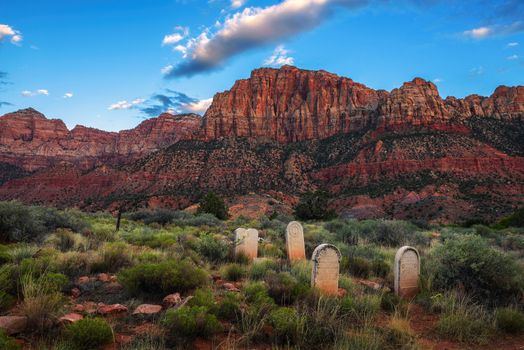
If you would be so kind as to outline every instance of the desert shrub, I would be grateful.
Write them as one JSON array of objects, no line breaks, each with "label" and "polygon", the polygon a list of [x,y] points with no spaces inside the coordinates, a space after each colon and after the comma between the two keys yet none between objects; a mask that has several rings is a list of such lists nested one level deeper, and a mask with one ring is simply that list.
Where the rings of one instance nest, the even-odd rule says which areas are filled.
[{"label": "desert shrub", "polygon": [[267,285],[263,282],[251,282],[244,285],[243,292],[247,302],[250,304],[274,304],[274,300],[270,297],[268,293],[268,289]]},{"label": "desert shrub", "polygon": [[23,302],[20,306],[20,311],[28,318],[28,328],[37,331],[42,331],[53,325],[53,323],[59,315],[65,302],[64,298],[60,291],[69,280],[64,275],[52,273],[47,273],[35,278],[30,272],[21,276],[21,286],[23,297]]},{"label": "desert shrub", "polygon": [[287,307],[280,307],[270,312],[269,321],[273,328],[273,334],[277,342],[283,344],[296,344],[300,340],[299,338],[303,332],[303,319],[299,317],[298,313],[295,309]]},{"label": "desert shrub", "polygon": [[239,264],[233,263],[231,264],[225,265],[221,270],[221,274],[223,278],[229,281],[238,281],[242,279],[246,275],[246,271],[245,267]]},{"label": "desert shrub", "polygon": [[298,297],[304,296],[310,292],[309,286],[304,284],[298,283],[297,279],[287,272],[281,272],[279,273],[271,272],[266,275],[265,281],[268,287],[268,294],[277,304],[284,305],[292,304]]},{"label": "desert shrub", "polygon": [[221,220],[226,220],[229,216],[227,207],[223,199],[214,193],[210,192],[204,196],[200,202],[197,210],[197,214],[201,214],[206,213],[212,214]]},{"label": "desert shrub", "polygon": [[113,338],[113,332],[110,325],[103,318],[86,318],[73,323],[72,323],[65,328],[65,336],[71,343],[75,349],[82,350],[86,350],[97,349],[110,342]]},{"label": "desert shrub", "polygon": [[123,270],[119,273],[118,278],[127,291],[134,295],[149,294],[155,295],[162,294],[167,294],[175,292],[184,292],[194,288],[202,286],[206,284],[208,279],[207,273],[202,269],[195,266],[190,262],[186,260],[179,261],[177,260],[169,260],[164,262],[139,264]]},{"label": "desert shrub", "polygon": [[385,341],[391,349],[417,349],[416,344],[416,340],[414,331],[410,328],[409,320],[395,316],[390,320],[386,329],[384,339]]},{"label": "desert shrub", "polygon": [[467,298],[455,297],[447,298],[448,304],[444,306],[444,311],[437,324],[437,331],[441,336],[462,342],[473,343],[486,343],[492,334],[493,331],[492,322],[488,314],[484,308],[478,305],[473,303]]},{"label": "desert shrub", "polygon": [[261,280],[265,278],[270,271],[275,271],[279,268],[278,267],[277,263],[272,260],[261,260],[263,261],[253,262],[253,263],[250,268],[249,273],[249,277],[253,280]]},{"label": "desert shrub", "polygon": [[217,316],[222,319],[233,321],[237,320],[239,318],[241,310],[240,307],[240,299],[239,294],[232,292],[226,292],[223,299],[220,304],[217,312]]},{"label": "desert shrub", "polygon": [[485,240],[475,235],[465,235],[447,241],[433,251],[432,258],[428,263],[428,269],[433,277],[433,287],[438,290],[446,290],[460,287],[480,301],[492,304],[508,303],[521,296],[524,285],[524,269],[512,257],[489,246]]},{"label": "desert shrub", "polygon": [[4,264],[0,266],[0,313],[7,309],[11,307],[16,301],[15,294],[16,296],[16,284],[15,280],[16,266],[11,264]]},{"label": "desert shrub", "polygon": [[500,220],[495,226],[497,228],[518,227],[524,227],[524,207],[519,209],[518,209],[512,214],[508,216],[501,219]]},{"label": "desert shrub", "polygon": [[312,299],[312,303],[301,304],[299,308],[299,316],[303,324],[300,339],[299,347],[315,349],[320,348],[326,348],[337,340],[345,331],[349,325],[344,317],[340,317],[340,307],[336,298],[329,298],[319,297]]},{"label": "desert shrub", "polygon": [[208,313],[207,307],[199,306],[184,306],[177,309],[171,309],[166,312],[164,321],[164,325],[174,334],[179,337],[193,339],[197,337],[202,337],[207,338],[222,330],[222,327],[215,315]]},{"label": "desert shrub", "polygon": [[0,202],[0,240],[3,242],[14,242],[27,241],[38,238],[38,237],[46,232],[44,224],[35,214],[30,208],[18,202],[13,201],[11,202]]},{"label": "desert shrub", "polygon": [[219,218],[214,215],[210,213],[202,213],[198,215],[188,214],[191,215],[183,219],[178,219],[176,216],[173,222],[175,225],[182,226],[196,226],[194,227],[207,226],[214,227],[219,226],[222,224]]},{"label": "desert shrub", "polygon": [[14,338],[10,337],[2,330],[0,330],[0,349],[7,350],[20,350],[21,346],[16,342]]},{"label": "desert shrub", "polygon": [[130,251],[130,246],[125,243],[121,242],[117,242],[113,243],[108,243],[104,244],[99,254],[99,258],[93,262],[91,268],[93,272],[115,272],[121,269],[132,265],[132,257]]},{"label": "desert shrub", "polygon": [[96,222],[92,224],[89,237],[97,244],[105,242],[110,242],[116,240],[116,229],[114,223],[104,222]]},{"label": "desert shrub", "polygon": [[364,329],[356,331],[350,334],[337,341],[333,348],[335,350],[345,350],[349,349],[354,350],[382,350],[386,348],[384,342],[383,338],[383,334],[373,329]]},{"label": "desert shrub", "polygon": [[82,252],[70,251],[58,255],[51,263],[51,268],[55,271],[62,273],[71,278],[72,278],[87,274],[91,272],[91,267],[94,260],[93,255],[89,252]]},{"label": "desert shrub", "polygon": [[524,332],[524,314],[516,309],[508,308],[498,308],[495,312],[495,322],[498,329],[506,333],[515,334]]},{"label": "desert shrub", "polygon": [[357,297],[345,296],[340,302],[340,316],[348,319],[354,322],[362,324],[367,324],[375,319],[376,316],[380,310],[381,304],[381,295],[361,295]]},{"label": "desert shrub", "polygon": [[33,258],[39,250],[37,246],[33,245],[23,244],[19,244],[15,246],[12,246],[9,252],[9,254],[11,262],[15,263],[16,264],[20,264],[23,260],[31,258]]},{"label": "desert shrub", "polygon": [[200,240],[197,246],[197,251],[203,256],[207,258],[210,262],[216,263],[226,261],[230,253],[230,248],[228,244],[222,239],[215,237],[210,234],[205,234],[200,237]]},{"label": "desert shrub", "polygon": [[372,265],[369,260],[365,258],[357,256],[346,256],[342,258],[341,264],[341,268],[345,271],[349,272],[351,275],[363,278],[367,278],[370,274],[372,269]]},{"label": "desert shrub", "polygon": [[391,271],[391,269],[389,265],[384,260],[380,259],[374,259],[372,262],[371,269],[374,276],[385,278]]},{"label": "desert shrub", "polygon": [[407,311],[407,305],[406,301],[401,298],[395,293],[391,292],[387,293],[382,293],[380,305],[381,309],[387,312],[397,312],[401,314],[401,315],[405,315]]},{"label": "desert shrub", "polygon": [[162,225],[166,225],[173,222],[176,214],[173,210],[161,208],[153,209],[140,210],[136,212],[132,213],[128,216],[131,220],[144,222],[144,224],[148,225],[152,223],[156,223]]},{"label": "desert shrub", "polygon": [[328,207],[329,195],[326,191],[318,190],[314,192],[307,192],[301,195],[299,203],[295,206],[294,210],[294,214],[298,219],[303,220],[328,220],[334,218],[336,215],[336,213]]},{"label": "desert shrub", "polygon": [[[427,243],[422,237],[416,235],[416,226],[408,222],[395,220],[380,220],[371,234],[367,238],[373,243],[384,246],[394,247],[398,247],[408,243],[412,245],[419,243]],[[421,239],[424,242],[420,242]]]},{"label": "desert shrub", "polygon": [[87,238],[78,233],[74,233],[69,229],[58,229],[46,239],[46,243],[50,244],[59,250],[63,252],[72,251],[86,251],[89,247],[89,243]]},{"label": "desert shrub", "polygon": [[216,312],[216,304],[214,300],[213,291],[209,288],[200,288],[195,290],[193,297],[188,303],[189,306],[201,306],[206,307],[206,309],[212,312]]}]

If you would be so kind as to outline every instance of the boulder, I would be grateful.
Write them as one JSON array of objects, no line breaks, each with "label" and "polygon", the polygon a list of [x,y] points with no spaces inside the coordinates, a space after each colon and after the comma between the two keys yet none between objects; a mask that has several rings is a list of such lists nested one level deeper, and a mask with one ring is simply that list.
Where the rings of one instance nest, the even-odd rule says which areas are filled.
[{"label": "boulder", "polygon": [[5,330],[6,334],[10,335],[17,334],[22,332],[26,329],[27,325],[27,316],[0,316],[0,329]]}]

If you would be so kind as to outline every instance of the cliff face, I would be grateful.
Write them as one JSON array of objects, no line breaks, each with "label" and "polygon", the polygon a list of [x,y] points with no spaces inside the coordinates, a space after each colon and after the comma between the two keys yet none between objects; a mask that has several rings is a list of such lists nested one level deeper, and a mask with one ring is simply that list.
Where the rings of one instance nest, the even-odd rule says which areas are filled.
[{"label": "cliff face", "polygon": [[204,118],[204,133],[207,140],[223,137],[256,137],[274,140],[282,143],[326,138],[337,134],[353,132],[373,128],[384,130],[415,126],[448,125],[452,123],[460,123],[469,117],[491,117],[501,119],[520,119],[524,113],[524,87],[498,87],[491,97],[470,96],[464,99],[450,97],[445,100],[441,98],[435,85],[422,79],[417,78],[390,92],[380,90],[376,91],[346,78],[322,71],[307,71],[284,65],[280,70],[265,68],[253,71],[250,78],[237,81],[231,90],[216,95]]},{"label": "cliff face", "polygon": [[442,99],[433,83],[417,78],[390,92],[374,90],[345,78],[322,71],[307,71],[287,66],[280,69],[257,69],[247,79],[237,81],[231,90],[218,94],[203,118],[193,115],[174,116],[167,114],[145,121],[132,130],[110,133],[79,126],[70,131],[60,120],[49,120],[35,110],[25,110],[0,117],[0,199],[12,199],[63,206],[79,206],[88,209],[106,208],[126,203],[126,206],[161,205],[183,208],[198,200],[200,195],[210,190],[216,191],[229,198],[254,192],[271,194],[292,206],[301,192],[322,188],[332,192],[334,209],[358,217],[392,217],[441,221],[458,221],[470,218],[489,219],[505,214],[522,204],[524,189],[524,87],[498,87],[489,98],[474,95],[461,99],[450,97]]},{"label": "cliff face", "polygon": [[0,116],[0,163],[14,164],[28,171],[32,171],[46,167],[61,161],[69,161],[75,163],[84,169],[90,168],[104,160],[112,160],[116,162],[129,161],[179,141],[193,138],[195,131],[199,129],[201,122],[201,117],[194,115],[187,115],[175,116],[165,113],[156,118],[144,121],[134,129],[122,131],[118,133],[108,132],[82,126],[77,126],[69,132],[63,121],[55,119],[48,119],[42,114],[32,109],[26,109]]}]

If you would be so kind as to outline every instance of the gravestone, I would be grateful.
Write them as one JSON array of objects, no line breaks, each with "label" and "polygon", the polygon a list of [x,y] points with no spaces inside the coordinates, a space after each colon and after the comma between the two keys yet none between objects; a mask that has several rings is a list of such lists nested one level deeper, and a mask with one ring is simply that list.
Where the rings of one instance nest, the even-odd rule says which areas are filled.
[{"label": "gravestone", "polygon": [[418,252],[415,248],[408,246],[404,246],[399,249],[395,255],[394,280],[394,288],[397,295],[403,298],[412,298],[417,294],[419,286],[418,287],[420,271],[420,257]]},{"label": "gravestone", "polygon": [[305,248],[303,228],[299,222],[295,221],[291,221],[288,225],[286,229],[286,245],[288,256],[289,261],[304,260],[305,258]]},{"label": "gravestone", "polygon": [[242,254],[249,258],[251,260],[257,258],[258,246],[258,231],[255,229],[249,229],[239,228],[235,230],[235,256]]},{"label": "gravestone", "polygon": [[330,244],[320,244],[313,252],[312,257],[313,265],[311,281],[311,285],[319,289],[323,294],[336,295],[338,292],[339,267],[341,255],[337,247]]}]

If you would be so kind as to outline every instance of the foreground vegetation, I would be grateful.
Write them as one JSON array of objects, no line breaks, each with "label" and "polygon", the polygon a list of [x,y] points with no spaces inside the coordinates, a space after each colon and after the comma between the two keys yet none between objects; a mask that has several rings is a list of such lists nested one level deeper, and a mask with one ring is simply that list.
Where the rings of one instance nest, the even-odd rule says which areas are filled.
[{"label": "foreground vegetation", "polygon": [[[423,340],[437,343],[443,340],[474,347],[478,344],[489,344],[505,337],[523,337],[524,328],[524,230],[515,216],[490,227],[481,225],[471,227],[416,225],[405,221],[336,219],[306,222],[304,226],[307,257],[321,243],[334,243],[342,253],[339,297],[324,297],[310,287],[311,264],[308,260],[291,264],[286,259],[284,235],[286,224],[294,218],[276,215],[252,220],[241,218],[225,221],[203,211],[197,215],[166,210],[146,210],[124,215],[118,233],[115,229],[115,218],[106,213],[88,214],[73,210],[62,211],[40,207],[30,207],[14,202],[2,202],[0,207],[0,310],[3,315],[22,315],[27,317],[28,327],[12,337],[0,332],[0,349],[32,348],[37,349],[95,349],[113,343],[124,349],[187,349],[196,344],[209,348],[386,349],[415,349],[424,347]],[[421,254],[422,266],[420,292],[413,301],[399,300],[391,291],[393,284],[393,262],[396,249],[405,244],[415,246]],[[232,255],[232,231],[238,227],[256,227],[260,232],[259,259],[252,263]],[[181,297],[174,307],[165,307],[158,313],[132,315],[133,310],[140,304],[163,304],[163,297],[178,292]],[[99,303],[106,305],[121,304],[130,310],[111,314],[101,312]],[[69,324],[57,320],[71,312],[82,313],[85,319]],[[222,202],[210,195],[213,208],[227,218]],[[300,212],[318,216],[318,211],[302,207]],[[415,326],[426,319],[431,319],[424,331]],[[95,312],[87,310],[90,303],[95,304]]]}]

